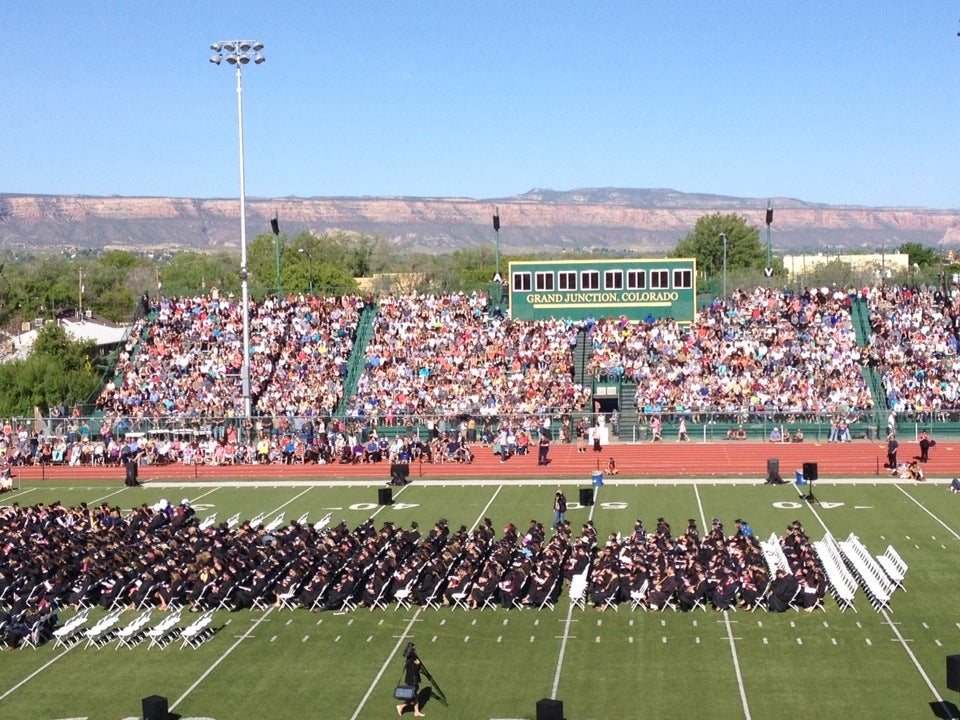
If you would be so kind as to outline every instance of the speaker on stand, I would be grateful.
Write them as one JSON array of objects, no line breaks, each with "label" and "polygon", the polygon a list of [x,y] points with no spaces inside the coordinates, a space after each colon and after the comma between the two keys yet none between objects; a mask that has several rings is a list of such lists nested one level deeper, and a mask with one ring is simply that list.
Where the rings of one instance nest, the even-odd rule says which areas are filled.
[{"label": "speaker on stand", "polygon": [[960,655],[952,655],[946,657],[947,682],[948,689],[956,692],[960,692]]},{"label": "speaker on stand", "polygon": [[564,720],[563,715],[563,702],[558,700],[545,698],[538,701],[536,707],[536,720]]},{"label": "speaker on stand", "polygon": [[392,505],[393,502],[392,497],[392,488],[388,487],[378,489],[378,505]]},{"label": "speaker on stand", "polygon": [[766,484],[782,484],[783,482],[779,469],[779,458],[767,458],[767,475]]},{"label": "speaker on stand", "polygon": [[143,720],[169,720],[168,700],[165,696],[153,695],[142,699],[142,704]]},{"label": "speaker on stand", "polygon": [[816,499],[814,493],[814,484],[818,477],[818,464],[814,462],[806,462],[802,464],[802,472],[804,480],[807,482],[808,488],[808,494],[802,498],[811,503],[816,502]]}]

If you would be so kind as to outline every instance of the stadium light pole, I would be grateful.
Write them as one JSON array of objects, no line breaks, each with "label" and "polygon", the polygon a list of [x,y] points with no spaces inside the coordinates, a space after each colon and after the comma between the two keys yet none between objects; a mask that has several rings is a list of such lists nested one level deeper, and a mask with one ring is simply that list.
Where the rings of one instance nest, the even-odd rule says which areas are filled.
[{"label": "stadium light pole", "polygon": [[297,253],[305,254],[308,260],[309,281],[309,293],[312,298],[313,295],[313,278],[312,257],[310,253],[304,248],[299,248]]},{"label": "stadium light pole", "polygon": [[719,235],[723,244],[723,257],[722,255],[723,263],[723,297],[726,301],[727,293],[727,236],[725,232],[721,232]]},{"label": "stadium light pole", "polygon": [[493,216],[493,226],[495,234],[495,274],[493,280],[497,283],[502,282],[502,277],[500,273],[500,235],[499,237],[500,225],[499,208],[495,206],[495,212]]},{"label": "stadium light pole", "polygon": [[768,200],[765,219],[766,223],[766,262],[765,273],[767,276],[767,281],[768,289],[771,285],[771,280],[773,271],[772,266],[771,237],[771,225],[773,221],[773,212],[772,201]]},{"label": "stadium light pole", "polygon": [[224,59],[228,64],[236,66],[239,152],[240,202],[240,226],[241,264],[240,268],[243,338],[243,355],[241,368],[243,412],[244,418],[249,420],[251,416],[250,359],[250,329],[245,207],[245,187],[242,98],[242,77],[241,68],[252,60],[256,64],[261,64],[265,59],[260,53],[264,45],[258,41],[235,40],[214,42],[211,47],[215,54],[209,59],[211,63],[219,66]]},{"label": "stadium light pole", "polygon": [[278,212],[275,212],[275,216],[271,221],[271,226],[275,239],[276,263],[276,289],[278,301],[280,301],[282,284],[281,283],[281,268],[280,245],[280,236]]}]

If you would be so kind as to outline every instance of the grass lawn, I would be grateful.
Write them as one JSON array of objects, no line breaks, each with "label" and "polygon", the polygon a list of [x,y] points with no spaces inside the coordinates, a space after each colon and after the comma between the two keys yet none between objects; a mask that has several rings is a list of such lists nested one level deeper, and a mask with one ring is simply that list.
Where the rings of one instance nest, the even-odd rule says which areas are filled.
[{"label": "grass lawn", "polygon": [[[396,717],[393,689],[403,676],[402,647],[411,640],[450,704],[431,697],[423,707],[427,717],[466,720],[534,718],[539,698],[561,699],[567,720],[704,717],[717,718],[958,718],[957,695],[946,688],[945,656],[960,653],[960,499],[940,484],[819,483],[816,503],[802,502],[794,485],[770,486],[705,479],[693,482],[607,481],[589,508],[573,502],[567,516],[575,525],[592,518],[602,540],[610,533],[629,533],[639,517],[650,531],[662,515],[681,533],[690,517],[703,529],[717,516],[732,533],[736,517],[747,518],[760,538],[783,533],[789,521],[800,520],[813,540],[829,532],[841,540],[854,531],[875,555],[892,543],[910,567],[902,590],[896,591],[889,611],[876,613],[861,590],[854,611],[842,613],[830,597],[824,613],[646,612],[622,604],[617,612],[571,609],[565,594],[553,611],[360,610],[347,614],[281,610],[216,613],[214,637],[198,648],[154,647],[55,648],[52,644],[0,654],[0,717],[21,719],[140,718],[142,697],[157,694],[167,698],[176,717],[220,720],[310,718],[374,719]],[[440,517],[471,528],[489,516],[498,530],[511,521],[523,529],[532,518],[550,526],[553,483],[491,480],[484,483],[416,482],[394,493],[394,506],[378,506],[376,485],[359,482],[157,483],[142,489],[120,489],[115,481],[74,486],[65,481],[29,483],[0,502],[112,503],[125,509],[146,501],[191,499],[201,519],[215,511],[221,521],[238,511],[246,519],[260,512],[293,520],[305,512],[313,523],[329,513],[354,527],[366,518],[429,527]],[[568,486],[567,498],[577,500],[576,485]],[[121,625],[136,615],[128,610]]]}]

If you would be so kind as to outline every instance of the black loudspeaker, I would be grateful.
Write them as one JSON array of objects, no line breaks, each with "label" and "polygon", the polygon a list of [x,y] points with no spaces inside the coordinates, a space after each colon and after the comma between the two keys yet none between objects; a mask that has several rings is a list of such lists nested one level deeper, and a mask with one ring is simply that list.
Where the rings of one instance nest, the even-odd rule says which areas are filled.
[{"label": "black loudspeaker", "polygon": [[947,688],[956,692],[960,692],[960,655],[952,655],[946,657],[947,681]]},{"label": "black loudspeaker", "polygon": [[564,720],[563,715],[563,705],[562,701],[551,699],[542,699],[537,702],[536,709],[536,720]]},{"label": "black loudspeaker", "polygon": [[775,477],[779,476],[779,458],[767,458],[767,472],[768,478]]},{"label": "black loudspeaker", "polygon": [[594,492],[593,488],[581,488],[579,491],[579,504],[582,506],[592,506],[594,503]]},{"label": "black loudspeaker", "polygon": [[805,480],[809,483],[818,480],[818,464],[813,462],[806,462],[802,464],[802,473]]},{"label": "black loudspeaker", "polygon": [[142,704],[143,720],[169,720],[168,701],[166,697],[153,695],[142,699]]},{"label": "black loudspeaker", "polygon": [[408,463],[391,463],[391,480],[394,484],[403,485],[410,481],[409,480],[410,469]]},{"label": "black loudspeaker", "polygon": [[393,501],[392,500],[392,489],[388,487],[378,489],[378,503],[381,505],[391,505]]}]

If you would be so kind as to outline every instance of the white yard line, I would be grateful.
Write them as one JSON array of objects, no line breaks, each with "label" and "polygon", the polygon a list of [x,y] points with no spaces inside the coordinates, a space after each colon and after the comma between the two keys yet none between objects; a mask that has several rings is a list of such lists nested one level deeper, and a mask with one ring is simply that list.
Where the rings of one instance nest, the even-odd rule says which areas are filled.
[{"label": "white yard line", "polygon": [[723,615],[732,657],[745,720],[751,720],[751,715],[747,699],[737,652],[735,640],[732,631],[732,627],[730,619],[730,614],[728,610],[724,610]]},{"label": "white yard line", "polygon": [[280,511],[291,504],[310,491],[313,488],[307,488],[286,502],[282,504],[269,513],[267,515],[276,515]]},{"label": "white yard line", "polygon": [[[953,704],[945,701],[917,658],[910,648],[906,640],[895,625],[886,609],[879,611],[885,622],[894,634],[903,649],[907,654],[918,672],[944,713],[941,717],[951,720],[957,720],[957,716],[952,712]],[[810,510],[825,532],[831,532],[827,525],[815,508],[815,502],[807,502]],[[909,496],[897,484],[897,488]],[[798,493],[803,494],[798,488]]]},{"label": "white yard line", "polygon": [[32,673],[1,695],[0,696],[0,701],[4,700],[9,695],[24,685],[43,671],[66,655],[72,648],[66,648],[66,649],[46,663],[38,668]]},{"label": "white yard line", "polygon": [[[561,643],[556,666],[553,684],[551,690],[550,699],[556,699],[564,660],[567,643],[570,637],[570,629],[574,607],[573,602],[569,603],[567,615],[564,621]],[[597,487],[594,491],[594,504],[590,508],[588,515],[588,521],[592,520],[597,497],[601,487]]]},{"label": "white yard line", "polygon": [[267,609],[245,633],[241,636],[175,701],[168,708],[172,710],[196,689],[236,648],[256,630],[258,626],[270,616],[275,608],[271,606]]},{"label": "white yard line", "polygon": [[[386,671],[393,663],[400,649],[408,640],[412,628],[422,612],[422,608],[418,607],[398,639],[393,649],[387,657],[360,701],[350,720],[356,720],[364,709],[371,696],[379,684]],[[487,512],[504,486],[500,483],[471,528],[471,533],[486,516]],[[409,486],[404,486],[397,494],[401,492]]]},{"label": "white yard line", "polygon": [[913,502],[946,530],[953,535],[954,539],[960,539],[960,534],[959,534],[951,528],[932,512],[899,485],[896,485],[897,489]]},{"label": "white yard line", "polygon": [[[745,720],[751,720],[751,715],[740,666],[736,646],[735,639],[733,635],[729,611],[724,610],[723,615],[737,683]],[[713,526],[707,524],[704,509],[697,485],[693,486],[700,517],[702,531],[705,535],[708,531],[707,528]]]}]

